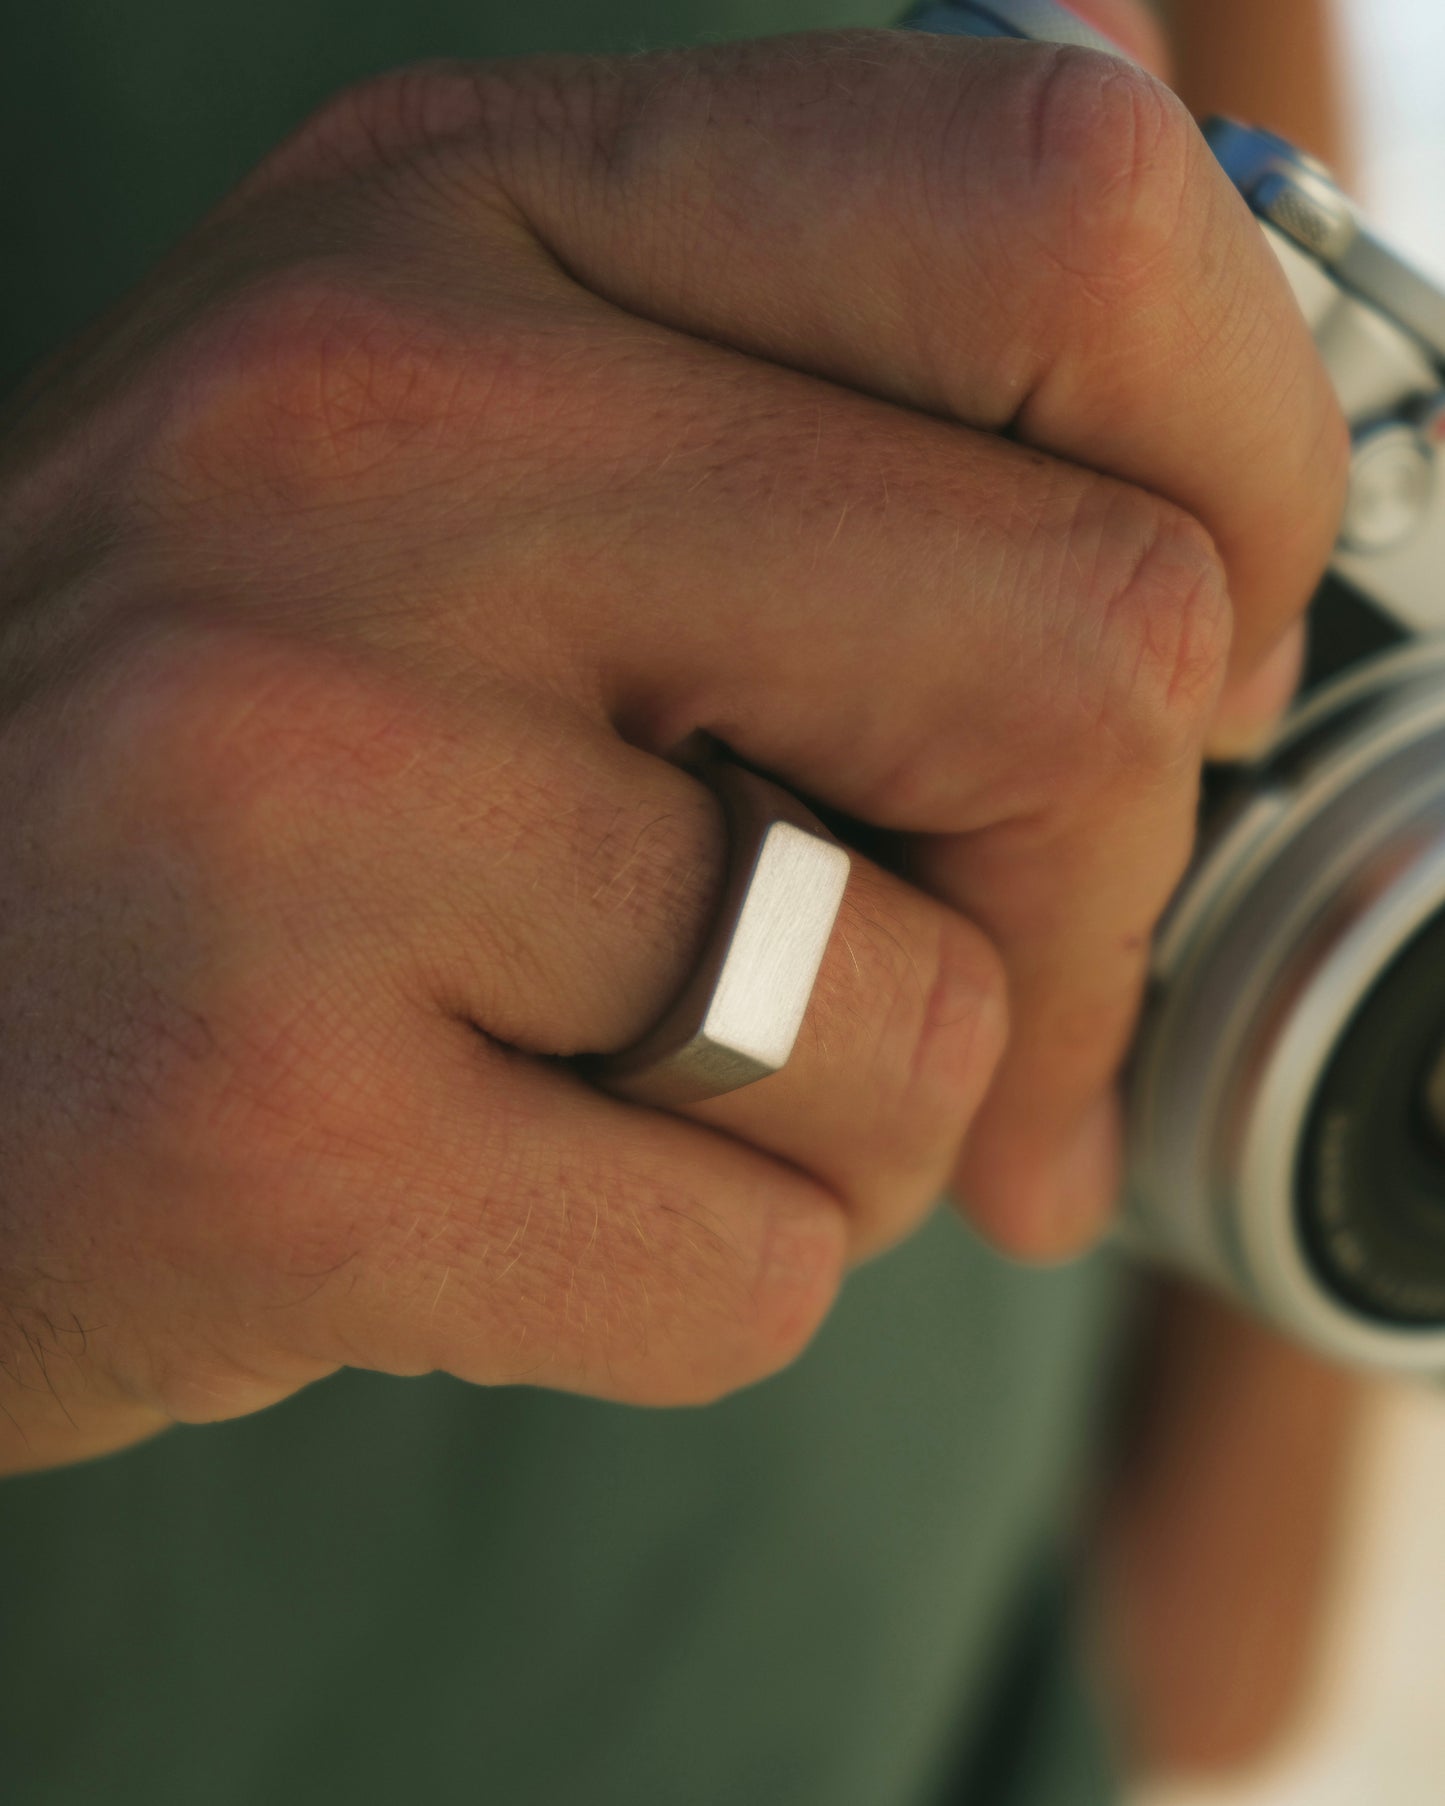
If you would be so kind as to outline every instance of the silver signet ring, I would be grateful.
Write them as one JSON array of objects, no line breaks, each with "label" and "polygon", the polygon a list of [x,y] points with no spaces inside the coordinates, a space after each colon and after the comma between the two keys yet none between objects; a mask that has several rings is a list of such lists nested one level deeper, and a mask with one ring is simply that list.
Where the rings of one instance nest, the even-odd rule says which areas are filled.
[{"label": "silver signet ring", "polygon": [[730,848],[724,888],[710,936],[697,967],[664,1017],[634,1045],[620,1052],[579,1061],[585,1075],[608,1090],[634,1101],[666,1107],[693,1103],[746,1086],[781,1069],[793,1051],[842,900],[850,867],[849,854],[797,798],[780,786],[734,764],[718,763],[699,773],[718,794],[726,817]]}]

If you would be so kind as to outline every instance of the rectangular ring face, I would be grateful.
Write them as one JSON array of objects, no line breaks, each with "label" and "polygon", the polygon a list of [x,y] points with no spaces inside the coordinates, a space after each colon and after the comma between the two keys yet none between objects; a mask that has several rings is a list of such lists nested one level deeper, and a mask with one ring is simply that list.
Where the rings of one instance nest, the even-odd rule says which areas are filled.
[{"label": "rectangular ring face", "polygon": [[768,1070],[780,1069],[792,1052],[844,894],[850,863],[846,849],[783,820],[771,824],[760,846],[744,905],[733,931],[702,1026],[702,1036],[713,1046],[746,1056]]}]

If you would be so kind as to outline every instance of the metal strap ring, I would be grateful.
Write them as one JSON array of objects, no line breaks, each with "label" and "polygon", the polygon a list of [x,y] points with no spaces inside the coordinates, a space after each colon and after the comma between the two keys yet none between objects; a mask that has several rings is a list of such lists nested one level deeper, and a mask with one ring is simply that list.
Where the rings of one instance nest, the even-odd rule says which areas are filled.
[{"label": "metal strap ring", "polygon": [[722,895],[704,953],[680,994],[658,1023],[629,1049],[581,1062],[587,1076],[611,1092],[654,1106],[674,1107],[721,1095],[771,1075],[785,1065],[794,1048],[842,900],[850,867],[849,854],[795,796],[780,786],[732,763],[717,763],[700,773],[722,800],[729,836],[729,861]]}]

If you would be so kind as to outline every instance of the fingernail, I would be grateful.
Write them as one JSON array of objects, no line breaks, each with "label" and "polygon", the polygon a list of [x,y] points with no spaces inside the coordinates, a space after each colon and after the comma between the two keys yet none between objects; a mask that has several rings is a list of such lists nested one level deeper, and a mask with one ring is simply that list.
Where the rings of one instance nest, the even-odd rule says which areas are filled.
[{"label": "fingernail", "polygon": [[1101,1236],[1117,1209],[1120,1188],[1121,1112],[1117,1098],[1111,1094],[1093,1106],[1060,1156],[1051,1182],[1054,1195],[1049,1213],[1050,1228],[1056,1243],[1058,1259],[1080,1253]]},{"label": "fingernail", "polygon": [[1226,689],[1207,740],[1207,754],[1213,760],[1238,761],[1257,757],[1266,749],[1299,685],[1307,648],[1305,626],[1298,623],[1253,671],[1231,682]]}]

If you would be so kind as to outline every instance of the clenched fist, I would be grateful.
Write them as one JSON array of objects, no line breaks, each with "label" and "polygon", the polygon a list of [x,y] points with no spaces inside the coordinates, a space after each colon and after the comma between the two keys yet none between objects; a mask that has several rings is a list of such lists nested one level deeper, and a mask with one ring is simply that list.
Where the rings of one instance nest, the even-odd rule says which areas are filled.
[{"label": "clenched fist", "polygon": [[[344,1364],[556,1386],[655,1404],[711,1398],[789,1361],[825,1315],[847,1262],[907,1233],[950,1176],[983,1230],[1020,1254],[1064,1253],[1103,1221],[1117,1180],[1111,1081],[1131,1032],[1151,928],[1189,856],[1199,764],[1213,722],[1268,710],[1288,682],[1289,635],[1328,552],[1344,474],[1344,432],[1306,332],[1254,223],[1163,86],[1124,64],[1083,52],[866,33],[643,58],[415,68],[343,95],[276,152],[119,312],[39,375],[7,421],[0,507],[0,1466],[42,1465],[120,1445],[166,1423],[249,1412]],[[685,979],[704,939],[726,852],[714,797],[675,756],[709,738],[868,830],[797,1052],[778,1077],[673,1115],[600,1095],[565,1060],[637,1039]]]}]

